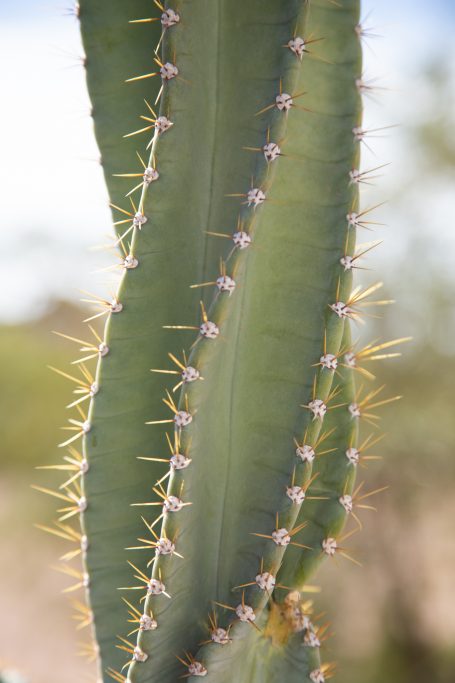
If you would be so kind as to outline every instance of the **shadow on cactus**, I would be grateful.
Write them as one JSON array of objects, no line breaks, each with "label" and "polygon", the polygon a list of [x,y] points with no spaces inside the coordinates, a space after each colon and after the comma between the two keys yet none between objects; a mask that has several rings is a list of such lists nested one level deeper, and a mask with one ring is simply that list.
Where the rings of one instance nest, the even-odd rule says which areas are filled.
[{"label": "shadow on cactus", "polygon": [[[393,342],[358,348],[351,340],[350,323],[362,317],[363,306],[387,302],[373,300],[379,285],[353,289],[353,270],[373,244],[356,247],[356,233],[370,224],[369,210],[358,207],[360,148],[367,131],[362,129],[362,65],[358,0],[212,0],[179,0],[171,6],[137,0],[80,1],[80,18],[95,128],[113,211],[121,276],[114,299],[90,300],[98,310],[89,318],[88,340],[72,339],[81,349],[71,372],[63,372],[75,382],[74,418],[68,420],[69,438],[63,442],[65,482],[57,491],[39,487],[62,500],[57,523],[45,529],[76,545],[65,554],[63,570],[76,579],[70,590],[86,590],[88,603],[79,607],[80,626],[93,625],[93,639],[86,651],[98,659],[102,680],[172,683],[182,678],[235,683],[308,681],[322,683],[333,674],[334,665],[319,658],[329,626],[315,614],[310,594],[319,590],[309,582],[323,558],[340,555],[351,559],[348,539],[359,527],[358,510],[368,506],[371,493],[354,484],[357,465],[374,457],[367,449],[378,441],[376,408],[393,400],[372,387],[368,361],[386,357]],[[366,423],[367,435],[357,438],[361,420]]]}]

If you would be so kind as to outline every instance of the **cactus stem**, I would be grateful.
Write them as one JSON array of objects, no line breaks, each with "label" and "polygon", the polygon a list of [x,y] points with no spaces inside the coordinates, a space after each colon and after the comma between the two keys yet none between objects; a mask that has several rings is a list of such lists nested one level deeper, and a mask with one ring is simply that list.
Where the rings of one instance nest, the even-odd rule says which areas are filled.
[{"label": "cactus stem", "polygon": [[[253,534],[253,535],[273,540],[277,546],[293,545],[317,552],[313,547],[293,542],[293,537],[310,523],[306,521],[300,523],[295,510],[303,503],[309,488],[320,474],[311,472],[311,464],[316,454],[318,447],[335,430],[329,430],[325,434],[320,434],[322,422],[328,410],[347,405],[350,411],[353,404],[341,403],[333,406],[332,401],[341,391],[340,387],[332,387],[334,372],[327,371],[336,371],[339,357],[343,354],[340,352],[341,335],[345,322],[345,318],[359,318],[357,307],[359,303],[364,304],[364,298],[372,294],[378,286],[369,287],[364,292],[357,287],[347,299],[348,292],[345,290],[349,287],[351,275],[344,272],[354,269],[354,259],[357,259],[370,249],[366,249],[362,254],[354,252],[353,238],[347,237],[343,256],[344,261],[335,264],[338,271],[340,271],[340,265],[344,268],[343,280],[339,279],[335,304],[328,304],[336,316],[326,313],[324,300],[318,310],[323,313],[326,319],[326,331],[324,332],[324,354],[320,357],[319,363],[314,364],[320,366],[314,378],[312,400],[301,407],[305,407],[313,416],[312,422],[305,415],[305,424],[309,423],[305,430],[304,444],[301,447],[295,438],[296,454],[301,459],[297,466],[292,470],[291,486],[285,488],[286,496],[281,494],[281,488],[279,489],[280,503],[285,506],[285,512],[276,512],[276,527],[271,535]],[[181,500],[182,482],[174,471],[186,468],[192,460],[180,452],[180,436],[184,427],[188,426],[196,415],[196,406],[202,406],[206,387],[211,378],[201,385],[198,382],[187,390],[191,398],[191,413],[189,408],[189,398],[183,385],[200,379],[198,367],[203,369],[208,378],[212,375],[205,368],[209,365],[208,360],[212,360],[211,354],[214,346],[214,359],[219,345],[200,344],[195,355],[199,361],[199,350],[201,350],[200,362],[194,362],[195,367],[188,364],[184,355],[184,364],[171,354],[169,356],[177,368],[176,370],[154,369],[151,371],[163,374],[180,375],[181,381],[172,388],[174,392],[181,387],[180,401],[174,401],[168,390],[163,401],[172,414],[172,418],[148,422],[147,424],[174,423],[174,443],[171,442],[170,437],[166,435],[171,454],[170,460],[164,458],[140,457],[143,460],[170,463],[170,470],[158,481],[152,490],[160,500],[153,502],[135,503],[134,505],[162,506],[162,512],[153,523],[149,523],[143,518],[143,521],[152,535],[152,539],[139,538],[138,540],[145,545],[135,547],[135,549],[155,549],[155,557],[147,565],[148,568],[151,563],[155,562],[152,579],[133,564],[129,563],[136,573],[133,576],[145,585],[121,589],[121,590],[141,590],[147,593],[140,600],[141,604],[146,597],[165,594],[167,597],[171,597],[165,592],[165,586],[161,580],[161,558],[159,563],[155,562],[161,555],[179,554],[175,552],[175,542],[179,532],[184,546],[184,532],[189,528],[186,525],[186,513],[178,516],[177,521],[183,523],[183,528],[176,532],[171,519],[171,512],[180,511],[184,506],[191,505]],[[218,297],[220,292],[228,292],[231,295],[237,285],[234,278],[235,266],[231,272],[232,278],[226,274],[226,262],[237,247],[239,250],[247,248],[251,243],[252,222],[249,214],[254,215],[254,210],[265,201],[280,204],[280,202],[268,197],[270,187],[265,190],[265,180],[275,172],[270,163],[282,156],[280,135],[273,135],[273,139],[279,142],[270,142],[270,129],[267,129],[267,142],[262,147],[245,147],[252,151],[259,152],[261,157],[259,157],[267,172],[258,177],[257,187],[252,186],[248,192],[229,196],[243,197],[244,201],[242,203],[252,210],[241,209],[241,215],[248,212],[248,222],[245,223],[238,216],[237,231],[232,235],[207,231],[208,234],[233,240],[233,247],[226,261],[220,261],[220,276],[215,280],[193,285],[191,287],[217,286],[218,292],[215,292],[215,304],[218,300],[220,304],[209,309],[210,320],[201,301],[202,322],[197,326],[174,325],[174,326],[164,326],[165,329],[193,330],[198,332],[196,340],[191,346],[192,350],[203,339],[215,340],[220,334],[220,319],[227,320],[226,306],[230,305],[228,297]],[[142,177],[142,181],[126,194],[130,197],[133,212],[122,209],[114,204],[110,205],[127,217],[114,223],[118,226],[131,223],[117,241],[115,246],[120,244],[125,256],[123,264],[125,271],[138,265],[137,259],[125,250],[122,240],[132,232],[133,233],[133,243],[136,243],[137,232],[140,231],[147,219],[142,210],[144,209],[144,197],[148,184],[157,179],[157,176],[152,178],[156,172],[154,156],[146,165],[144,161],[138,154],[143,169],[140,173],[115,174],[116,177],[139,178]],[[280,126],[283,120],[287,121],[287,115],[293,107],[304,111],[312,111],[294,102],[307,93],[302,91],[295,94],[292,83],[286,80],[286,92],[283,91],[282,80],[279,81],[279,94],[275,96],[275,101],[259,111],[255,115],[265,114],[269,110],[276,109],[285,114],[285,117],[276,117],[281,119]],[[167,81],[176,78],[186,83],[182,77],[176,64],[175,54],[171,61],[161,60],[156,56],[155,61],[160,70],[128,79],[128,81],[140,81],[161,75],[161,83],[156,102],[159,100],[164,91],[167,97],[167,88],[165,92],[163,88],[167,86]],[[261,559],[261,569],[254,582],[238,586],[238,588],[256,585],[269,595],[275,586],[277,577],[272,572],[276,572],[282,561],[282,549],[274,549],[273,562],[270,561],[270,555],[266,557],[267,566],[270,566],[270,572],[263,572],[264,560]],[[237,607],[230,607],[223,603],[215,603],[235,613],[238,621],[252,623],[260,631],[259,627],[254,623],[256,616],[259,618],[262,606],[265,604],[262,596],[248,601],[251,604],[245,604],[245,592],[242,591],[242,601]],[[282,46],[293,54],[283,58],[287,70],[291,61],[294,65],[303,59],[304,55],[312,53],[307,46],[324,38],[302,38],[297,34],[297,25],[292,39]],[[191,654],[185,653],[185,659],[177,658],[187,669],[188,673],[183,677],[206,675],[208,670],[202,662],[207,661],[203,655],[196,660]],[[158,0],[155,0],[157,7],[163,12],[161,16],[162,31],[158,46],[160,45],[165,31],[180,21],[180,14],[166,7]],[[123,638],[119,639],[124,644],[118,647],[128,652],[132,657],[124,666],[128,666],[131,662],[144,662],[148,654],[142,649],[143,641],[139,640],[136,646]],[[358,169],[357,159],[352,160],[352,164],[342,171],[347,175],[351,166],[350,184],[357,186],[360,182],[367,182],[375,176],[369,175],[381,167],[361,173]],[[219,629],[215,612],[212,619],[209,615],[210,641],[222,644],[229,642],[229,629]],[[322,541],[322,553],[329,554],[324,547],[324,542],[329,549],[334,545],[327,542],[334,541],[335,549],[332,554],[338,552],[343,555],[345,551],[337,542],[343,542],[352,533],[340,536],[324,526],[324,532],[328,537]],[[368,227],[372,222],[364,220],[364,216],[375,207],[361,213],[355,213],[358,201],[354,198],[351,213],[347,215],[348,225],[347,228]],[[159,133],[158,122],[161,117],[157,118],[153,108],[146,104],[153,117],[140,117],[150,125],[127,135],[129,136],[154,129],[153,139],[147,145],[147,150],[156,141]],[[102,311],[86,321],[111,313],[121,312],[122,304],[115,298],[111,302],[96,298],[88,301],[102,307]],[[328,626],[322,626],[314,630],[308,628],[304,638],[304,644],[310,647],[319,647],[320,643],[325,638]],[[356,407],[360,414],[365,411],[387,403],[398,397],[375,402],[376,393],[371,392],[362,400],[356,396]],[[84,417],[84,422],[70,420],[70,430],[78,432],[68,440],[69,443],[84,433],[84,424],[87,432],[91,423]],[[310,677],[313,683],[322,683],[331,670],[323,665],[311,671]],[[357,507],[370,507],[363,505],[362,499],[373,495],[373,492],[359,496],[360,487],[351,494],[349,492],[351,489],[347,482],[344,490],[345,497],[350,496],[351,502],[357,496]],[[79,410],[79,403],[87,397],[85,394],[89,393],[90,387],[88,378],[84,377],[84,381],[68,377],[78,385],[78,390],[84,392],[84,396],[73,403]],[[125,600],[130,609],[130,616],[134,624],[139,624],[133,633],[140,630],[140,618],[143,617],[138,610]],[[166,577],[166,583],[168,580],[172,595],[179,593],[176,570]],[[352,78],[351,87],[351,95],[354,100],[353,115],[357,121],[360,103],[354,88],[354,83]],[[373,359],[379,354],[379,357],[391,355],[379,353],[382,349],[374,348],[369,354],[361,356],[363,349],[356,355],[360,358]],[[131,199],[131,194],[142,187],[141,200],[137,209]],[[86,348],[91,357],[101,355],[101,349],[94,344]],[[112,668],[113,678],[120,683],[130,682],[123,675]],[[132,23],[150,23],[159,20],[158,17],[132,20]],[[167,518],[159,535],[153,530],[158,521]],[[194,479],[192,479],[194,471],[192,468],[189,472],[188,490],[193,492]],[[365,82],[358,78],[356,85],[360,93],[370,89],[362,87]],[[161,484],[173,472],[167,493]],[[131,300],[124,297],[128,304],[127,316],[134,305],[134,297]],[[258,212],[261,217],[269,211],[268,205]],[[184,453],[190,452],[189,439],[185,441]],[[308,500],[327,499],[320,496],[308,495]],[[193,427],[196,430],[196,437],[200,440],[197,431],[199,426],[199,416]],[[327,448],[325,451],[318,452],[318,455],[333,452],[336,448]],[[251,263],[254,271],[254,259],[257,257],[257,252],[252,254]],[[364,134],[358,139],[353,129],[354,141],[362,141]],[[187,558],[187,563],[179,563],[179,566],[188,563],[187,546],[183,549]],[[216,590],[219,590],[220,576],[217,576]],[[344,211],[351,205],[349,199],[342,204],[347,206]],[[380,306],[388,301],[370,302]],[[268,95],[258,100],[260,103],[268,100]],[[200,279],[208,278],[204,264],[204,273]],[[280,37],[278,48],[287,38]],[[310,449],[305,451],[305,456],[298,452],[299,449]],[[147,602],[145,616],[147,617],[150,609]],[[350,14],[345,16],[353,18],[355,22],[359,18]],[[327,353],[326,343],[328,337],[330,353]],[[319,679],[313,679],[312,675],[317,671]],[[340,4],[332,0],[331,3],[339,8]],[[142,679],[144,672],[138,674],[138,680]],[[291,590],[280,584],[277,586],[286,590]],[[348,137],[350,138],[351,125],[348,127]],[[164,147],[163,148],[163,169],[165,160]],[[362,416],[368,419],[370,416],[369,412]],[[283,525],[282,528],[279,527],[279,516]],[[135,666],[130,674],[134,678]],[[315,55],[316,58],[324,62],[327,61]],[[216,223],[207,220],[209,226]],[[228,336],[228,326],[226,325],[226,339]],[[189,359],[192,363],[195,357],[189,356]],[[123,317],[119,320],[121,324],[126,319]],[[356,156],[358,154],[358,148],[353,151]],[[165,53],[169,47],[165,42]],[[271,509],[276,510],[279,507],[274,505]],[[235,335],[237,339],[241,339],[239,334]],[[187,57],[186,51],[181,58]],[[182,61],[182,70],[186,76]],[[346,177],[346,187],[348,186],[348,178]],[[84,367],[80,367],[84,376]],[[293,403],[296,408],[298,400]],[[314,659],[312,666],[317,665]],[[302,3],[303,7],[310,3]],[[302,397],[304,401],[306,397],[305,393]],[[176,488],[180,485],[180,493]],[[353,196],[350,189],[349,197]],[[296,479],[301,485],[296,485]],[[205,413],[201,417],[206,419]],[[211,208],[208,216],[211,217]],[[193,406],[193,397],[196,398]],[[207,358],[202,354],[207,353]],[[243,296],[243,286],[241,296]],[[269,549],[267,544],[267,554]],[[281,49],[278,51],[283,54]]]}]

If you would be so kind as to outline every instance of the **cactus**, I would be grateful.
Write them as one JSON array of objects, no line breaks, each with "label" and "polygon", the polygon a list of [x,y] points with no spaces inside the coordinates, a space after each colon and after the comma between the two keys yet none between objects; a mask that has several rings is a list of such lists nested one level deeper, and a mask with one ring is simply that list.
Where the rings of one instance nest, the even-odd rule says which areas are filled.
[{"label": "cactus", "polygon": [[[353,487],[359,454],[358,419],[377,423],[371,409],[398,397],[382,399],[376,390],[354,388],[354,374],[374,378],[361,361],[392,355],[382,350],[401,340],[355,349],[349,327],[377,286],[352,290],[353,267],[369,247],[355,248],[356,232],[370,221],[358,204],[363,89],[358,0],[178,0],[174,6],[140,0],[80,0],[80,17],[95,128],[113,211],[121,277],[113,299],[89,299],[98,309],[89,319],[91,341],[73,339],[83,348],[75,363],[78,419],[70,418],[64,469],[70,475],[58,491],[37,487],[64,500],[58,523],[45,529],[78,545],[64,557],[71,563],[64,570],[77,581],[70,589],[87,588],[88,607],[78,603],[80,625],[93,624],[94,646],[86,649],[99,658],[101,678],[138,683],[204,678],[214,682],[325,681],[334,667],[320,661],[319,650],[328,626],[311,622],[310,579],[323,558],[338,553],[350,557],[342,541],[353,532],[343,529],[368,495]],[[91,325],[94,319],[107,320],[102,332]],[[80,554],[83,571],[71,565]],[[80,516],[80,529],[69,525]]]}]

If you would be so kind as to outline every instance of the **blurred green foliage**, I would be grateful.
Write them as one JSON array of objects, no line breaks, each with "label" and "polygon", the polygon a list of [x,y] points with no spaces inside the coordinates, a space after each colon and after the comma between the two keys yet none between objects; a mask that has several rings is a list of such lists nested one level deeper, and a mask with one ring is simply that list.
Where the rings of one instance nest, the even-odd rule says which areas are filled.
[{"label": "blurred green foliage", "polygon": [[56,461],[57,442],[61,439],[57,428],[66,421],[65,404],[69,402],[68,383],[46,367],[52,365],[71,373],[70,364],[74,357],[75,347],[70,342],[66,343],[51,333],[52,329],[63,330],[68,334],[77,333],[87,336],[87,332],[82,325],[82,311],[62,303],[54,306],[49,314],[38,320],[17,326],[1,326],[0,331],[0,385],[3,389],[0,393],[1,468],[5,469],[24,470],[24,476],[32,477],[30,467]]}]

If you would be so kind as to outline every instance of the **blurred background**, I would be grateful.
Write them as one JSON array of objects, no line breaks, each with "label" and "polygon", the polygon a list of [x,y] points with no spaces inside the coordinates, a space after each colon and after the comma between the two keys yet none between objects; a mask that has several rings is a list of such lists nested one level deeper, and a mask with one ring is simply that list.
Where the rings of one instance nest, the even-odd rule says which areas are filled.
[{"label": "blurred background", "polygon": [[[318,578],[325,591],[317,604],[329,614],[335,636],[324,645],[324,659],[339,661],[338,683],[455,683],[455,551],[453,483],[455,435],[454,405],[455,271],[454,265],[455,95],[455,2],[447,0],[363,0],[365,78],[374,88],[365,99],[366,129],[381,129],[365,140],[362,170],[390,164],[377,172],[374,186],[363,186],[363,207],[386,201],[374,214],[381,225],[360,240],[381,239],[383,244],[369,254],[366,265],[376,272],[361,271],[362,284],[384,279],[386,293],[398,301],[379,319],[372,319],[360,334],[381,340],[412,335],[414,340],[402,348],[403,356],[374,368],[390,394],[404,394],[404,400],[383,411],[383,427],[388,436],[376,451],[385,457],[362,473],[369,490],[387,484],[391,487],[378,498],[379,514],[366,511],[362,516],[364,530],[349,541],[350,551],[364,565],[362,570],[347,562],[327,563]],[[109,240],[110,216],[90,118],[77,21],[70,6],[49,0],[0,0],[0,66],[3,100],[0,115],[2,159],[0,179],[4,200],[1,216],[4,254],[0,270],[0,430],[1,434],[0,529],[4,543],[0,559],[0,670],[16,672],[10,681],[34,683],[72,683],[93,679],[91,666],[78,657],[78,641],[68,602],[60,593],[69,581],[53,569],[62,546],[32,527],[35,522],[50,520],[54,507],[45,497],[30,491],[30,483],[40,478],[32,467],[57,461],[58,426],[64,421],[69,387],[45,367],[51,364],[65,369],[72,359],[72,347],[51,333],[54,329],[85,338],[79,301],[81,289],[109,292],[108,274],[94,272],[112,262],[105,253],[90,249]]]}]

